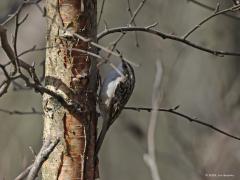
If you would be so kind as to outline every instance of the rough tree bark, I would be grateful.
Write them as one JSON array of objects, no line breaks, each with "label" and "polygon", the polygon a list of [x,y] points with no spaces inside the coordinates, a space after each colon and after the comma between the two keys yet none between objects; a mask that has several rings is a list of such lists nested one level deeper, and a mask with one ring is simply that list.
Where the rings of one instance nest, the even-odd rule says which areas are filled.
[{"label": "rough tree bark", "polygon": [[96,0],[46,0],[46,16],[48,20],[47,47],[55,47],[47,50],[46,55],[46,62],[45,66],[46,70],[45,79],[46,87],[59,94],[70,102],[77,102],[79,105],[77,110],[73,107],[66,107],[58,100],[48,95],[43,95],[44,125],[44,131],[43,135],[44,139],[60,137],[61,141],[49,158],[43,165],[42,174],[43,180],[52,180],[57,179],[66,180],[71,179],[90,180],[94,180],[94,153],[96,138],[96,126],[97,122],[96,109],[97,74],[96,63],[95,59],[85,54],[78,52],[72,52],[68,49],[72,47],[90,51],[91,49],[90,44],[70,36],[61,36],[62,30],[67,28],[74,32],[91,39],[96,40]]}]

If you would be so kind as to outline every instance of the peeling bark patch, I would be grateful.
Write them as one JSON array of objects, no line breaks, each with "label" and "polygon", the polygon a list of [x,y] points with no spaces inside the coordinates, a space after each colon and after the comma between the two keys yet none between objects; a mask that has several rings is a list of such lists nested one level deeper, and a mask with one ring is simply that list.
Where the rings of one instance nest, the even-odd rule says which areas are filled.
[{"label": "peeling bark patch", "polygon": [[[64,27],[67,27],[67,25],[73,23],[73,28],[74,26],[76,27],[75,24],[77,18],[76,16],[76,14],[79,14],[79,10],[81,9],[81,1],[83,0],[77,0],[79,1],[73,0],[75,1],[71,0],[59,0],[59,7],[60,5],[59,9],[61,18],[64,24]],[[74,20],[73,16],[74,17],[76,18],[75,20]],[[75,27],[75,29],[76,31],[77,29]]]},{"label": "peeling bark patch", "polygon": [[[71,87],[74,89],[80,89],[88,86],[89,78],[89,72],[90,62],[87,55],[79,52],[73,52],[72,55],[73,59],[72,74],[72,78]],[[74,48],[84,49],[86,49],[88,48],[88,44],[84,42],[80,43]]]},{"label": "peeling bark patch", "polygon": [[79,179],[79,169],[84,169],[84,156],[81,155],[85,153],[86,145],[85,134],[83,124],[80,120],[82,118],[78,117],[74,117],[73,115],[69,114],[65,114],[63,118],[64,130],[64,134],[65,144],[66,146],[65,151],[63,155],[63,162],[61,170],[61,172],[59,173],[59,177],[67,177],[64,175],[69,174],[71,174],[71,179],[75,179],[75,178]]},{"label": "peeling bark patch", "polygon": [[60,50],[59,49],[58,53],[60,56],[62,53],[63,60],[63,64],[65,68],[65,70],[68,66],[69,63],[70,65],[70,60],[69,60],[71,56],[68,50],[66,49],[68,49],[68,45],[66,41],[67,41],[67,39],[65,40],[61,40],[61,41],[60,45],[61,43]]}]

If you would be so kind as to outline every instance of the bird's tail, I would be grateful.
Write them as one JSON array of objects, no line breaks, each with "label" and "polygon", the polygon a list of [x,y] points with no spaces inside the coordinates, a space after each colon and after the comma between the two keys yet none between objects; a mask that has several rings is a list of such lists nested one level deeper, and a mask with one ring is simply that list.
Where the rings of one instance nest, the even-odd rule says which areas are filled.
[{"label": "bird's tail", "polygon": [[102,127],[102,129],[99,136],[97,140],[95,152],[96,155],[98,155],[100,149],[104,140],[106,134],[108,130],[108,129],[107,125],[106,127]]}]

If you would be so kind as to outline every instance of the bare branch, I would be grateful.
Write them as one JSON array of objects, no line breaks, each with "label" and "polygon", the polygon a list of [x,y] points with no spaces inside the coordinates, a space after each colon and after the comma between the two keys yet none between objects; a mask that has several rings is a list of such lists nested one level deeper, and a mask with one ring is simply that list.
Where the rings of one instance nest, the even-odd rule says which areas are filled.
[{"label": "bare branch", "polygon": [[34,163],[29,166],[13,180],[22,180],[26,178],[28,175],[28,179],[31,180],[35,179],[36,178],[39,171],[44,161],[47,160],[47,159],[50,154],[54,149],[59,142],[61,140],[57,139],[56,140],[52,142],[49,140],[44,143],[40,151],[36,157]]},{"label": "bare branch", "polygon": [[[40,82],[36,74],[34,64],[32,66],[19,59],[18,58],[19,66],[25,69],[29,74],[32,78],[33,82],[25,75],[20,71],[17,72],[20,73],[16,76],[11,77],[7,75],[5,75],[7,79],[7,80],[3,82],[0,86],[0,88],[4,87],[2,91],[0,92],[0,96],[1,96],[6,93],[9,86],[12,81],[12,80],[19,79],[17,78],[24,80],[26,84],[25,86],[28,87],[35,89],[38,92],[42,94],[46,93],[47,94],[55,98],[66,108],[72,111],[79,111],[80,107],[78,103],[68,102],[70,101],[66,100],[60,95],[44,87]],[[11,62],[11,64],[15,64],[15,68],[16,66],[16,61],[17,57],[15,55],[14,51],[9,44],[7,39],[6,30],[3,26],[0,25],[0,35],[3,49],[8,56]],[[3,69],[4,72],[5,67],[1,65],[0,67]]]},{"label": "bare branch", "polygon": [[[130,0],[127,0],[128,4],[128,11],[130,15],[131,19],[133,17],[133,13],[131,7]],[[135,34],[136,43],[136,47],[139,47],[138,35],[136,31],[134,34]],[[135,21],[134,19],[132,24],[135,26],[137,26]]]},{"label": "bare branch", "polygon": [[3,49],[7,55],[9,59],[14,66],[14,70],[13,74],[15,74],[17,70],[16,58],[15,54],[8,41],[7,35],[7,31],[1,24],[0,27],[0,32],[1,44]]},{"label": "bare branch", "polygon": [[[130,64],[134,66],[138,67],[139,65],[131,61],[124,57],[123,56],[123,55],[117,52],[115,52],[99,44],[92,41],[90,40],[92,39],[88,39],[76,33],[72,33],[74,36],[80,39],[85,42],[90,42],[91,45],[106,52],[115,56],[121,58]],[[69,33],[71,33],[70,31]]]},{"label": "bare branch", "polygon": [[15,12],[13,14],[9,15],[9,17],[1,24],[0,25],[5,25],[11,21],[25,6],[26,5],[37,4],[42,0],[24,0],[19,6]]},{"label": "bare branch", "polygon": [[18,58],[28,53],[38,51],[45,51],[43,50],[54,48],[58,46],[51,46],[47,47],[37,48],[37,47],[35,44],[33,47],[22,52],[18,54]]},{"label": "bare branch", "polygon": [[101,21],[102,16],[105,3],[106,0],[103,0],[101,5],[100,12],[97,24],[98,27]]},{"label": "bare branch", "polygon": [[[19,64],[19,60],[17,56],[18,56],[17,47],[18,32],[21,25],[24,23],[28,16],[28,14],[26,14],[24,18],[19,22],[19,19],[22,9],[21,7],[18,12],[17,10],[17,12],[15,18],[15,29],[14,34],[13,47],[14,53],[16,64],[17,71],[20,72],[21,70]],[[22,6],[23,8],[23,5]]]},{"label": "bare branch", "polygon": [[7,94],[7,91],[10,85],[11,81],[10,79],[3,81],[0,85],[0,97],[4,95],[6,92]]},{"label": "bare branch", "polygon": [[12,111],[5,109],[0,109],[0,112],[5,113],[11,115],[41,115],[44,113],[40,111],[36,111],[35,108],[32,108],[32,111],[27,112],[18,110],[12,110]]},{"label": "bare branch", "polygon": [[176,35],[164,33],[160,31],[156,30],[146,27],[131,27],[125,26],[127,27],[121,27],[111,28],[103,31],[98,34],[97,39],[99,40],[106,36],[110,34],[117,33],[128,32],[137,31],[144,32],[155,35],[162,38],[163,39],[170,39],[175,41],[180,42],[187,45],[199,50],[209,53],[216,56],[222,57],[226,55],[227,56],[240,56],[240,53],[238,52],[232,52],[217,50],[215,50],[198,45],[192,42],[181,37],[176,36]]},{"label": "bare branch", "polygon": [[[109,61],[111,60],[100,55],[96,54],[95,53],[80,49],[76,48],[69,48],[70,51],[75,51],[87,54],[88,55],[92,56],[99,59],[102,59],[104,63],[105,62]],[[124,76],[114,64],[110,62],[110,66],[114,69],[115,69],[118,74],[119,72],[119,75]]]},{"label": "bare branch", "polygon": [[[203,3],[196,0],[188,0],[186,1],[191,2],[197,5],[199,5],[199,6],[209,10],[214,11],[215,9],[216,8],[207,5]],[[223,13],[224,16],[238,20],[240,20],[240,17],[225,13]]]},{"label": "bare branch", "polygon": [[3,81],[0,85],[0,97],[4,95],[6,92],[7,94],[7,91],[12,81],[20,77],[18,76],[20,75],[14,76],[9,75],[6,69],[5,69],[7,65],[4,65],[0,64],[0,68],[1,68],[5,76],[6,80]]},{"label": "bare branch", "polygon": [[54,149],[56,147],[60,140],[58,137],[57,139],[51,142],[50,140],[46,140],[37,156],[27,177],[27,180],[34,180],[37,176],[40,169],[44,161],[45,161],[49,158],[48,157],[50,154]]},{"label": "bare branch", "polygon": [[136,17],[146,2],[148,0],[142,0],[139,4],[137,8],[134,12],[128,24],[132,24],[134,21]]},{"label": "bare branch", "polygon": [[31,165],[29,166],[14,179],[15,180],[22,180],[26,178],[33,166],[34,165]]},{"label": "bare branch", "polygon": [[[19,65],[27,71],[31,77],[33,81],[33,82],[25,75],[24,75],[20,70],[18,75],[10,77],[6,71],[5,72],[5,67],[1,64],[0,67],[4,72],[7,79],[1,85],[0,83],[0,88],[2,88],[0,92],[0,96],[1,96],[6,93],[9,86],[12,81],[16,79],[22,79],[26,83],[25,86],[31,88],[35,89],[38,92],[42,94],[46,93],[47,94],[57,99],[63,106],[71,111],[77,112],[81,111],[80,106],[77,102],[73,102],[69,100],[66,100],[62,95],[58,94],[47,88],[42,85],[36,74],[34,65],[32,66],[19,59]],[[12,65],[14,63],[16,58],[13,50],[9,44],[7,40],[6,31],[1,25],[0,27],[0,35],[3,46],[3,48],[6,53],[11,61]]]},{"label": "bare branch", "polygon": [[98,54],[96,54],[92,52],[77,48],[68,48],[68,50],[73,51],[75,51],[87,54],[88,55],[95,57],[95,58],[104,60],[108,61],[109,60],[104,57]]},{"label": "bare branch", "polygon": [[204,19],[198,24],[183,36],[183,39],[187,39],[190,35],[203,25],[203,24],[207,22],[213,18],[219,15],[224,14],[228,12],[234,12],[239,10],[240,6],[240,5],[235,5],[229,8],[219,11],[219,4],[217,4],[217,7],[215,9],[213,14]]},{"label": "bare branch", "polygon": [[[162,108],[156,109],[159,111],[168,113],[176,115],[183,118],[184,119],[190,121],[188,122],[193,122],[209,128],[219,133],[229,137],[233,139],[240,140],[240,137],[235,136],[229,133],[214,126],[205,122],[198,120],[195,118],[191,117],[187,115],[176,111],[179,107],[179,106],[174,107],[176,108],[165,109],[167,108]],[[143,107],[126,107],[123,109],[138,111],[145,111],[150,112],[154,109],[153,108]]]},{"label": "bare branch", "polygon": [[[127,26],[129,26],[134,22],[136,17],[146,2],[148,0],[142,0],[139,4],[138,6],[131,16],[131,19],[129,21]],[[114,51],[116,49],[117,45],[125,35],[126,34],[122,32],[121,36],[120,34],[119,37],[112,43],[111,44],[112,48],[111,46],[111,51]],[[111,56],[110,52],[108,55],[108,58],[112,57]],[[106,31],[109,29],[105,29]]]},{"label": "bare branch", "polygon": [[47,94],[53,97],[59,101],[63,107],[64,107],[70,111],[78,112],[82,113],[80,112],[82,111],[80,107],[81,107],[79,103],[75,101],[71,101],[70,99],[66,99],[61,95],[47,88],[40,84],[37,84],[35,81],[34,83],[29,80],[25,75],[21,74],[20,76],[25,82],[27,87],[29,87],[35,89],[37,93],[38,92],[42,94],[46,93]]}]

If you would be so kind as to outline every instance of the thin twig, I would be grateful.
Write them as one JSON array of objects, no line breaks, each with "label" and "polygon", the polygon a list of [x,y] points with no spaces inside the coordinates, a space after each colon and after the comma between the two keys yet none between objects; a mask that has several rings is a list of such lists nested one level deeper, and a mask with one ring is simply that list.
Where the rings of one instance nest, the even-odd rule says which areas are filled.
[{"label": "thin twig", "polygon": [[57,46],[51,46],[47,47],[37,48],[37,47],[35,44],[33,47],[22,52],[18,54],[18,58],[28,53],[38,51],[43,51],[44,50],[54,48],[59,46],[55,45]]},{"label": "thin twig", "polygon": [[17,70],[20,74],[21,69],[20,69],[18,56],[17,47],[18,33],[20,26],[24,23],[28,16],[28,14],[26,14],[24,18],[20,21],[19,20],[20,15],[24,6],[22,4],[22,8],[20,8],[15,17],[15,29],[14,34],[13,47],[15,58]]},{"label": "thin twig", "polygon": [[[70,51],[75,51],[87,54],[88,55],[92,56],[96,58],[104,60],[103,61],[103,62],[110,61],[109,59],[102,56],[98,54],[96,54],[92,52],[87,51],[82,49],[76,48],[69,48]],[[114,64],[110,62],[110,65],[119,75],[124,76],[120,70],[119,72],[119,70]]]},{"label": "thin twig", "polygon": [[137,8],[134,12],[128,24],[132,24],[138,14],[146,2],[148,0],[142,0],[139,4]]},{"label": "thin twig", "polygon": [[44,113],[40,111],[36,111],[33,107],[32,109],[33,110],[28,112],[17,110],[11,110],[13,111],[5,109],[0,109],[0,112],[5,113],[11,115],[41,115]]},{"label": "thin twig", "polygon": [[80,52],[86,54],[90,56],[92,56],[98,59],[107,60],[109,60],[104,57],[100,55],[93,52],[87,51],[82,49],[76,48],[68,48],[69,51],[75,51]]},{"label": "thin twig", "polygon": [[[191,2],[197,5],[199,5],[199,6],[209,10],[214,11],[215,9],[216,8],[207,5],[203,3],[196,0],[187,0],[185,1]],[[225,13],[223,13],[224,16],[238,20],[240,20],[240,17]]]},{"label": "thin twig", "polygon": [[27,177],[27,180],[34,180],[37,176],[40,169],[43,163],[43,162],[47,160],[50,154],[54,149],[56,147],[60,140],[58,137],[57,139],[51,142],[50,140],[46,140],[37,156]]},{"label": "thin twig", "polygon": [[231,12],[238,11],[240,7],[240,5],[235,5],[231,7],[220,11],[218,10],[219,8],[219,4],[217,4],[217,8],[215,8],[214,13],[211,15],[202,20],[202,21],[193,28],[189,30],[190,31],[186,33],[183,37],[183,39],[187,39],[190,35],[203,25],[203,24],[207,22],[213,18],[219,15],[224,14],[228,12]]},{"label": "thin twig", "polygon": [[[127,26],[129,26],[134,22],[136,17],[146,2],[148,0],[142,0],[139,4],[138,6],[131,16],[130,20],[129,21]],[[118,38],[113,42],[111,44],[111,51],[114,51],[116,49],[117,45],[125,35],[125,33],[121,33],[123,34],[120,34]],[[111,56],[110,52],[107,57],[110,58]],[[106,31],[109,29],[105,29]]]},{"label": "thin twig", "polygon": [[37,4],[42,1],[40,0],[24,0],[18,7],[16,11],[12,14],[8,15],[9,17],[2,23],[0,25],[5,25],[11,21],[19,12],[20,11],[25,7],[25,5]]},{"label": "thin twig", "polygon": [[15,180],[22,180],[26,178],[33,166],[34,165],[31,165],[29,166],[14,179]]},{"label": "thin twig", "polygon": [[58,100],[61,105],[70,111],[79,112],[81,113],[82,111],[80,104],[78,102],[70,100],[71,99],[66,99],[60,94],[49,89],[41,84],[39,84],[35,82],[31,82],[28,77],[23,74],[21,74],[20,77],[22,79],[25,81],[27,87],[29,87],[35,89],[35,91],[41,94],[43,94],[45,93],[49,95]]},{"label": "thin twig", "polygon": [[[196,123],[202,125],[211,129],[219,133],[229,137],[233,139],[240,140],[240,137],[235,136],[227,132],[216,127],[215,126],[205,122],[198,120],[195,118],[191,117],[187,115],[176,111],[179,107],[179,106],[174,107],[176,108],[165,109],[167,108],[158,108],[157,111],[165,112],[168,113],[176,115],[183,118],[184,119],[189,121],[190,122]],[[145,111],[150,112],[154,109],[153,108],[143,107],[125,107],[124,109],[128,110],[141,111]]]},{"label": "thin twig", "polygon": [[[110,49],[103,46],[95,42],[91,41],[91,39],[88,39],[76,33],[72,33],[74,36],[80,39],[85,42],[90,42],[91,45],[106,52],[115,56],[123,59],[123,60],[136,67],[140,66],[134,62],[131,61],[125,57],[123,57],[123,55],[117,52],[115,52],[111,50]],[[71,33],[70,31],[69,33]]]},{"label": "thin twig", "polygon": [[9,75],[6,69],[6,66],[1,64],[0,63],[0,68],[1,68],[5,76],[6,80],[3,81],[0,85],[0,97],[7,93],[7,91],[12,81],[14,81],[14,80],[19,78],[20,77],[19,75],[13,76],[15,75],[11,76]]},{"label": "thin twig", "polygon": [[101,5],[100,12],[97,24],[98,27],[101,21],[102,16],[104,7],[106,0],[103,0]]},{"label": "thin twig", "polygon": [[14,71],[13,74],[15,74],[17,72],[16,57],[14,52],[9,43],[8,44],[7,32],[6,28],[4,28],[1,24],[0,26],[0,34],[1,44],[4,51],[8,57],[14,67]]},{"label": "thin twig", "polygon": [[[127,0],[128,4],[128,12],[129,12],[131,19],[133,15],[133,13],[131,7],[130,0]],[[133,33],[135,34],[136,46],[137,47],[139,47],[139,43],[138,36],[137,32]],[[137,26],[135,21],[134,19],[132,24],[135,26]]]},{"label": "thin twig", "polygon": [[37,155],[37,154],[32,147],[33,146],[29,146],[29,150],[30,150],[34,158],[35,160]]}]

